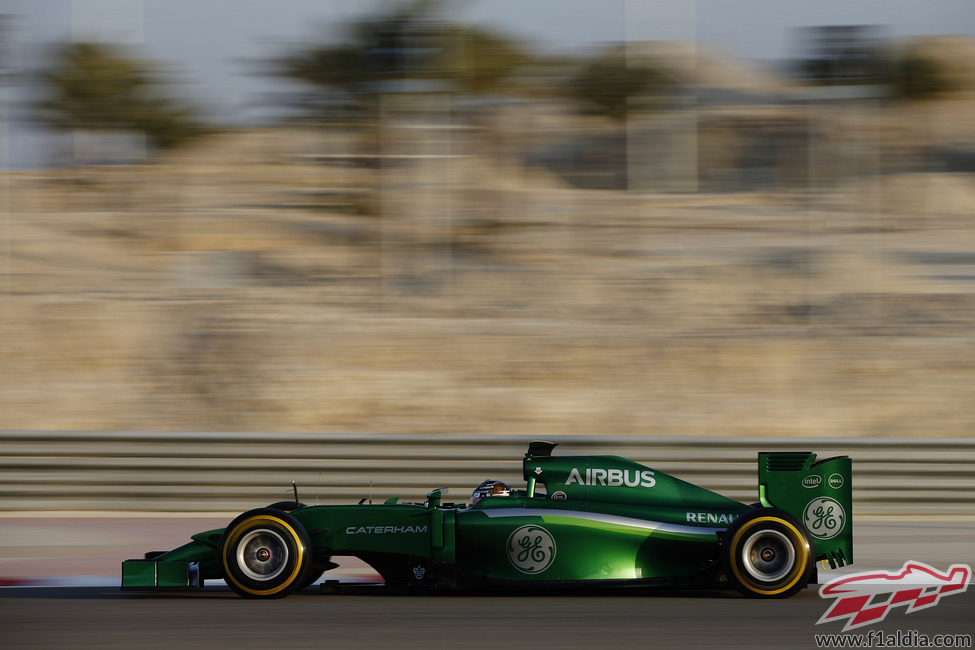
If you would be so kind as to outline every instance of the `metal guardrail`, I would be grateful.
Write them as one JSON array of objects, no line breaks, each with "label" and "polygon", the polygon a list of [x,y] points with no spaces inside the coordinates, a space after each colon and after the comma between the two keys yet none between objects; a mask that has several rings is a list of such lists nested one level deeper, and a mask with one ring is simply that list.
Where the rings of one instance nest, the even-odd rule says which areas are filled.
[{"label": "metal guardrail", "polygon": [[[234,512],[291,498],[291,481],[297,484],[301,500],[307,504],[353,503],[362,498],[382,500],[394,495],[408,501],[420,501],[431,488],[447,486],[455,500],[464,502],[475,485],[487,477],[522,485],[521,460],[530,436],[357,434],[93,432],[0,431],[0,512],[38,510],[176,512]],[[975,439],[784,438],[558,436],[546,438],[561,445],[555,454],[575,455],[606,454],[626,457],[745,502],[757,501],[757,451],[815,451],[820,458],[849,454],[854,460],[854,508],[856,514],[916,515],[929,513],[975,515]]]}]

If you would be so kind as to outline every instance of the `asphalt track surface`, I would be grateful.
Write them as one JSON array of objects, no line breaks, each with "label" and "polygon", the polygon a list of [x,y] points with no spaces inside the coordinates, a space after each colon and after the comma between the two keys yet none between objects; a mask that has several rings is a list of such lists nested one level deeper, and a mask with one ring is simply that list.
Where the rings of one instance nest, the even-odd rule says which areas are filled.
[{"label": "asphalt track surface", "polygon": [[[281,600],[243,600],[217,581],[209,581],[204,592],[145,594],[118,591],[116,577],[100,586],[14,587],[0,589],[0,648],[415,648],[627,648],[816,648],[816,634],[839,634],[842,623],[815,624],[830,603],[821,599],[815,586],[787,600],[751,600],[729,593],[615,592],[562,594],[526,592],[432,595],[392,595],[363,586],[348,593],[320,595],[316,586]],[[975,521],[932,521],[918,522],[861,522],[857,539],[857,571],[879,568],[896,571],[906,559],[919,560],[944,570],[949,563],[975,564]],[[892,608],[885,622],[850,632],[916,633],[927,635],[975,635],[975,583],[966,592],[943,598],[937,606],[908,614],[904,607]],[[62,552],[59,547],[46,551],[34,547],[33,554]],[[8,519],[0,524],[9,529],[16,523]]]},{"label": "asphalt track surface", "polygon": [[[457,595],[443,596],[319,595],[312,589],[278,601],[246,601],[224,589],[185,595],[134,596],[103,588],[17,588],[0,592],[0,632],[3,648],[198,648],[202,647],[239,648],[604,648],[608,647],[717,648],[816,648],[814,633],[839,633],[840,623],[814,625],[825,608],[814,587],[788,600],[758,601],[733,596],[595,595]],[[944,599],[937,607],[908,615],[895,609],[879,627],[887,632],[915,630],[923,634],[972,634],[975,591]]]}]

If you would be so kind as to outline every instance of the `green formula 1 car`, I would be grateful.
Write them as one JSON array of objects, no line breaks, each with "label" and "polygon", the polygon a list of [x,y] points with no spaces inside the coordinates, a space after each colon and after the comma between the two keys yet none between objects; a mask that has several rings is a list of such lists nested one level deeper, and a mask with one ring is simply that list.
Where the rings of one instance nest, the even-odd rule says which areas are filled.
[{"label": "green formula 1 car", "polygon": [[497,585],[566,586],[575,585],[610,586],[689,585],[700,587],[733,587],[751,597],[788,597],[816,578],[816,560],[827,560],[833,568],[852,563],[851,460],[845,456],[816,461],[816,454],[805,452],[758,453],[759,504],[747,505],[618,456],[551,456],[555,443],[532,442],[522,462],[526,488],[513,490],[499,481],[486,482],[476,490],[471,505],[443,503],[440,489],[432,491],[424,504],[399,503],[310,506],[288,501],[242,513],[225,528],[192,535],[192,541],[171,551],[147,553],[144,559],[123,561],[122,589],[199,589],[205,580],[221,578],[242,597],[279,598],[313,583],[335,565],[333,557],[356,556],[371,565],[389,586],[419,588]]}]

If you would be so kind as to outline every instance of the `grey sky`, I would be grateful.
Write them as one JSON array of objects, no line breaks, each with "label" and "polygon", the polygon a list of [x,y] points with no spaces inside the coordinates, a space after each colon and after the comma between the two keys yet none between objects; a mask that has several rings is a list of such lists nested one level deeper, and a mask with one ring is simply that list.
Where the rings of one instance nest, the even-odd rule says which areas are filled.
[{"label": "grey sky", "polygon": [[[975,0],[818,0],[814,2],[787,0],[453,0],[447,3],[449,18],[489,24],[545,48],[574,49],[598,43],[625,40],[701,40],[744,58],[779,59],[792,56],[791,30],[798,26],[830,24],[876,24],[888,26],[891,35],[962,33],[975,35]],[[80,40],[91,36],[142,45],[146,56],[168,62],[186,78],[196,83],[201,96],[226,108],[241,104],[247,93],[263,82],[249,75],[246,61],[281,51],[285,46],[319,37],[327,28],[372,10],[396,4],[387,0],[0,0],[0,13],[19,14],[17,42],[28,46],[70,36]]]},{"label": "grey sky", "polygon": [[[394,3],[384,0],[0,0],[0,13],[15,15],[13,35],[16,67],[35,67],[43,46],[55,40],[97,38],[131,44],[145,57],[163,61],[188,84],[187,92],[221,117],[242,120],[254,116],[253,102],[268,88],[268,81],[252,74],[246,62],[284,51],[290,45],[306,42],[351,18]],[[449,19],[488,24],[544,49],[574,50],[595,44],[624,40],[698,40],[748,59],[781,59],[793,56],[792,29],[802,26],[832,24],[872,24],[886,26],[889,35],[975,34],[975,0],[695,0],[453,0],[448,3]]]}]

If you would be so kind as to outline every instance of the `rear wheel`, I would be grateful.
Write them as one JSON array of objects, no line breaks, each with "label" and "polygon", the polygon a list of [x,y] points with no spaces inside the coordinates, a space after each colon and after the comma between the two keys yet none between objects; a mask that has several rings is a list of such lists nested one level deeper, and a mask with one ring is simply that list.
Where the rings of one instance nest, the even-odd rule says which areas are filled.
[{"label": "rear wheel", "polygon": [[227,527],[220,542],[219,553],[225,580],[229,586],[242,596],[252,598],[275,598],[282,597],[304,586],[311,559],[310,544],[308,536],[301,524],[292,516],[278,509],[265,508],[249,511],[239,516]]},{"label": "rear wheel", "polygon": [[805,587],[814,568],[814,556],[813,545],[800,523],[791,515],[784,511],[771,508],[761,508],[744,514],[731,525],[725,534],[722,552],[725,571],[730,581],[746,596],[762,598],[782,598],[791,596]]}]

